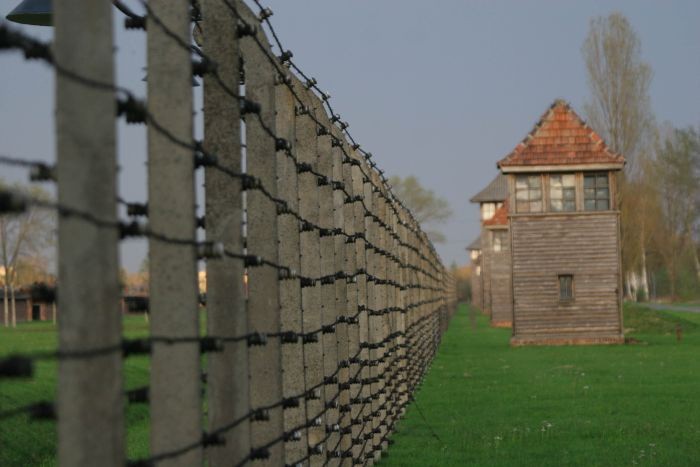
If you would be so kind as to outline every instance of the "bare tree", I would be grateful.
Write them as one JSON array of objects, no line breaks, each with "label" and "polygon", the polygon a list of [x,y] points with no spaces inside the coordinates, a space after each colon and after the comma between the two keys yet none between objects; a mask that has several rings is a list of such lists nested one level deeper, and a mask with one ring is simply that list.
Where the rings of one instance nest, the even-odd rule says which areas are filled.
[{"label": "bare tree", "polygon": [[623,260],[629,297],[638,286],[644,299],[648,298],[648,287],[646,259],[651,221],[647,215],[646,198],[632,200],[635,206],[628,205],[628,200],[637,197],[640,186],[637,182],[645,159],[650,159],[654,130],[654,120],[650,105],[649,88],[652,77],[651,67],[641,59],[641,42],[626,17],[620,13],[615,12],[606,17],[597,17],[591,20],[589,32],[582,49],[587,71],[591,98],[584,107],[589,122],[604,138],[613,151],[624,155],[627,161],[625,173],[619,178],[620,194],[620,209],[628,214],[623,216],[622,237]]},{"label": "bare tree", "polygon": [[[32,206],[26,212],[19,214],[6,214],[0,216],[0,256],[4,294],[3,307],[4,326],[16,326],[16,313],[15,292],[22,274],[33,275],[36,271],[29,274],[27,269],[37,265],[47,264],[42,258],[45,254],[55,235],[53,215],[45,209]],[[48,199],[48,194],[39,187],[32,187],[28,189],[24,186],[17,184],[8,188],[13,191],[20,192],[27,192],[30,197],[41,199]],[[5,185],[0,180],[0,186]]]},{"label": "bare tree", "polygon": [[[426,225],[437,224],[445,222],[452,214],[449,204],[445,199],[438,196],[432,191],[424,188],[415,176],[410,176],[403,178],[397,176],[393,176],[388,180],[393,189],[394,194],[410,209],[416,219],[422,226]],[[428,229],[424,229],[432,242],[437,243],[444,243],[446,240],[444,234],[438,230]]]},{"label": "bare tree", "polygon": [[650,104],[649,89],[652,77],[651,67],[641,60],[641,43],[626,17],[617,12],[605,17],[597,17],[591,20],[588,35],[582,49],[588,75],[588,81],[592,97],[585,105],[585,111],[591,126],[600,132],[613,151],[623,154],[627,161],[626,169],[629,174],[637,171],[639,154],[647,151],[654,122]]}]

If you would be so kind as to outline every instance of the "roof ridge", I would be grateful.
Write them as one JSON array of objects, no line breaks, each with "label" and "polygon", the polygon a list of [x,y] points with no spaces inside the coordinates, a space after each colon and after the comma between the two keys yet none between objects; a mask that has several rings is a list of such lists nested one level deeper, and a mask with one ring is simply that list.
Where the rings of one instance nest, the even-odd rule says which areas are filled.
[{"label": "roof ridge", "polygon": [[[527,159],[527,154],[521,156],[519,162],[515,159],[528,150],[538,138],[547,138],[556,140],[539,146],[555,146],[548,152],[556,156],[562,157],[560,153],[567,152],[567,160],[561,159],[549,162],[541,165],[573,163],[571,159],[581,153],[587,152],[598,159],[602,157],[612,160],[596,162],[605,162],[624,163],[624,158],[621,154],[611,151],[603,139],[573,108],[568,102],[558,97],[545,111],[530,131],[516,146],[512,151],[497,163],[497,167],[513,165],[540,165]],[[558,125],[564,122],[555,118],[557,108],[561,108],[568,117],[579,125],[586,133],[580,136],[588,139],[588,143],[567,141],[565,144],[562,139],[575,140],[577,136],[564,135],[564,133],[573,132],[576,128],[568,128],[562,129]],[[554,136],[542,136],[540,132],[546,127],[550,131],[555,132]],[[577,147],[589,143],[592,147],[587,149]],[[541,159],[545,156],[538,155],[537,160]],[[537,153],[546,153],[542,149]],[[579,161],[585,163],[591,163],[591,161]]]}]

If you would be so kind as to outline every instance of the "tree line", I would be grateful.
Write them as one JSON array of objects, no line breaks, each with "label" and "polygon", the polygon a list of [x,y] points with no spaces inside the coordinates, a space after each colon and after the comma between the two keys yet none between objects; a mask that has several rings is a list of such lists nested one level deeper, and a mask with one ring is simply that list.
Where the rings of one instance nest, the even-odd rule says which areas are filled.
[{"label": "tree line", "polygon": [[675,128],[667,123],[657,123],[652,109],[649,91],[653,75],[652,67],[641,59],[641,42],[626,17],[619,13],[591,19],[588,35],[582,48],[591,96],[584,108],[591,126],[598,131],[612,150],[625,156],[627,162],[624,172],[619,175],[620,196],[622,257],[626,299],[643,300],[665,296],[673,300],[700,298],[700,263],[698,259],[700,244],[700,128]]}]

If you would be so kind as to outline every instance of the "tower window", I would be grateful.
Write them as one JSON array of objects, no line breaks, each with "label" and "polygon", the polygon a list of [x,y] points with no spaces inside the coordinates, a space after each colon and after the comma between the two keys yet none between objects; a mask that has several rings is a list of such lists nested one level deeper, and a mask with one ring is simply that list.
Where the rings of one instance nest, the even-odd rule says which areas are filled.
[{"label": "tower window", "polygon": [[597,173],[593,174],[588,174],[584,175],[584,207],[586,211],[602,211],[610,209],[610,198],[608,174],[606,173]]},{"label": "tower window", "polygon": [[558,276],[559,288],[559,297],[560,301],[569,301],[574,299],[573,291],[574,293],[573,284],[573,275],[567,274]]},{"label": "tower window", "polygon": [[541,179],[540,175],[520,175],[516,177],[516,212],[520,213],[537,212],[542,212],[542,198]]},{"label": "tower window", "polygon": [[576,211],[576,195],[575,178],[574,174],[562,174],[560,175],[551,175],[549,179],[550,181],[550,207],[551,211],[559,212],[564,211]]}]

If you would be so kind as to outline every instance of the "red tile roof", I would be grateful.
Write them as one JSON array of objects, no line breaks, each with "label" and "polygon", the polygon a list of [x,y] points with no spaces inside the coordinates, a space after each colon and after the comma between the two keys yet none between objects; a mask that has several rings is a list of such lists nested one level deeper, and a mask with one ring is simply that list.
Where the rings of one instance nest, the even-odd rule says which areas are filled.
[{"label": "red tile roof", "polygon": [[485,226],[508,226],[508,200],[506,199],[501,206],[495,212],[494,216],[490,219],[484,221],[483,224]]},{"label": "red tile roof", "polygon": [[624,159],[622,155],[613,153],[606,145],[600,136],[586,124],[566,102],[558,98],[543,115],[540,120],[522,142],[507,156],[498,163],[498,167],[527,166],[574,165],[597,164],[614,164],[622,166]]}]

